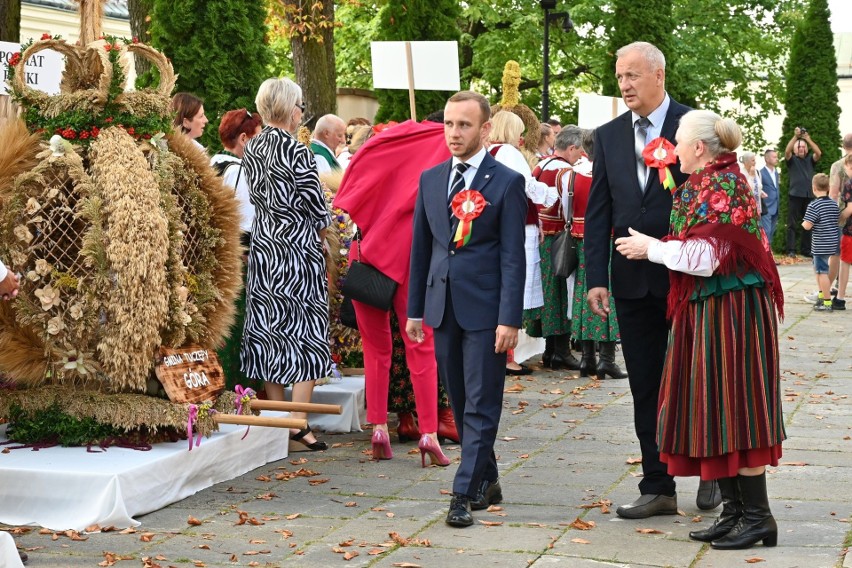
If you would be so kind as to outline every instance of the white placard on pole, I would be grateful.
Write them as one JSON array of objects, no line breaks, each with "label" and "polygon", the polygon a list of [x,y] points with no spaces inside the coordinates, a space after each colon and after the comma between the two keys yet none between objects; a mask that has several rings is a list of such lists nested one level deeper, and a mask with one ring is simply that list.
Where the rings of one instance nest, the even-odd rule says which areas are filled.
[{"label": "white placard on pole", "polygon": [[379,89],[409,89],[408,72],[406,61],[406,43],[410,44],[414,90],[431,90],[460,91],[460,79],[458,57],[458,44],[454,41],[391,41],[389,42],[371,42],[371,55],[373,75],[373,87]]},{"label": "white placard on pole", "polygon": [[578,126],[582,128],[595,128],[602,125],[628,110],[622,99],[617,97],[611,97],[588,93],[579,93],[578,98],[579,107],[578,110]]},{"label": "white placard on pole", "polygon": [[[43,50],[32,56],[29,61],[25,62],[25,79],[29,87],[51,94],[55,94],[59,92],[62,72],[64,68],[64,56],[52,50]],[[8,72],[7,63],[14,53],[20,52],[20,44],[9,42],[0,42],[0,85],[0,95],[8,94],[7,76]]]}]

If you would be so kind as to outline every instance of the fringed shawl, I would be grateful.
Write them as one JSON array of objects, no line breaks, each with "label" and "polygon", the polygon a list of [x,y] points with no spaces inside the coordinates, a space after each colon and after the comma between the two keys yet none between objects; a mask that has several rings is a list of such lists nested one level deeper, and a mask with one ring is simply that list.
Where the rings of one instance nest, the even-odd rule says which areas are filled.
[{"label": "fringed shawl", "polygon": [[[687,242],[693,239],[700,239],[710,244],[719,263],[714,275],[743,275],[755,271],[763,280],[776,307],[779,317],[783,318],[783,293],[778,272],[766,237],[761,228],[754,194],[737,166],[735,153],[723,153],[706,166],[693,173],[675,193],[671,218],[670,235],[664,239]],[[701,277],[671,270],[668,303],[668,317],[673,318],[683,310],[701,282]],[[684,247],[684,254],[690,254],[689,247]]]}]

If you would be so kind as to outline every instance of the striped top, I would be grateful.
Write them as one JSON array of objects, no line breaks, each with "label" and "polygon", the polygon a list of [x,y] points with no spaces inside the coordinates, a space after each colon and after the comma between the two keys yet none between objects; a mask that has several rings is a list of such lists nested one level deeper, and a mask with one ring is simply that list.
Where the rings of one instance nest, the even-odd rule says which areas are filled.
[{"label": "striped top", "polygon": [[840,229],[838,225],[839,219],[839,210],[837,204],[826,195],[815,199],[809,203],[803,220],[813,223],[811,243],[811,253],[817,255],[839,255]]}]

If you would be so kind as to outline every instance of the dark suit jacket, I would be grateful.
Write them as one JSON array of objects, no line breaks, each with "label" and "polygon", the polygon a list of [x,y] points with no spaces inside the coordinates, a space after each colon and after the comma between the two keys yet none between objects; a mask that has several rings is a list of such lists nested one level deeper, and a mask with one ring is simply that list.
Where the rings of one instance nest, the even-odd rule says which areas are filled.
[{"label": "dark suit jacket", "polygon": [[761,213],[773,216],[778,214],[779,198],[779,190],[775,176],[779,174],[776,166],[774,173],[770,173],[768,169],[765,167],[760,170],[760,172],[763,190],[768,196],[762,200],[767,210]]},{"label": "dark suit jacket", "polygon": [[487,204],[480,216],[473,221],[471,237],[467,245],[457,249],[452,239],[459,221],[454,218],[450,224],[447,195],[452,164],[451,159],[422,173],[415,207],[408,304],[408,317],[423,318],[427,325],[436,328],[441,325],[446,310],[447,282],[451,290],[455,317],[462,329],[469,331],[496,328],[498,324],[521,328],[525,271],[524,225],[527,208],[524,177],[499,163],[487,152],[470,187],[481,192]]},{"label": "dark suit jacket", "polygon": [[[631,112],[629,111],[596,129],[592,184],[585,219],[585,240],[584,238],[587,288],[606,287],[610,281],[608,273],[612,238],[627,236],[629,227],[658,239],[668,234],[673,195],[661,186],[657,170],[653,169],[649,172],[644,194],[637,181],[634,142],[635,138]],[[611,265],[611,286],[613,297],[627,299],[643,298],[649,293],[656,297],[666,297],[669,283],[667,267],[644,260],[629,260],[613,250]],[[670,105],[660,134],[673,143],[680,117],[691,109],[670,99]],[[677,185],[681,185],[689,177],[681,173],[679,162],[669,167]]]}]

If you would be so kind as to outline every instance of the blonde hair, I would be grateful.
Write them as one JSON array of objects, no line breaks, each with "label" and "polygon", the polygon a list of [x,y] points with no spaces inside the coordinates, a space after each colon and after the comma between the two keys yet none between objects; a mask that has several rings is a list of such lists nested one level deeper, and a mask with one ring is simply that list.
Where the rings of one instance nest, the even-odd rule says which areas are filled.
[{"label": "blonde hair", "polygon": [[818,173],[814,175],[812,182],[814,192],[818,191],[821,192],[828,193],[830,189],[829,176],[823,173]]},{"label": "blonde hair", "polygon": [[526,128],[523,121],[519,116],[509,111],[498,111],[491,119],[492,127],[489,136],[489,141],[495,143],[507,143],[517,148],[519,146],[520,138]]},{"label": "blonde hair", "polygon": [[740,128],[733,119],[723,118],[710,110],[694,110],[685,114],[680,120],[679,132],[683,142],[693,142],[700,141],[704,143],[709,154],[714,158],[720,154],[734,151],[742,142],[742,133]]},{"label": "blonde hair", "polygon": [[264,81],[259,88],[255,100],[255,104],[258,111],[265,123],[277,123],[290,124],[292,117],[292,113],[302,96],[302,91],[299,85],[287,78],[271,78]]}]

